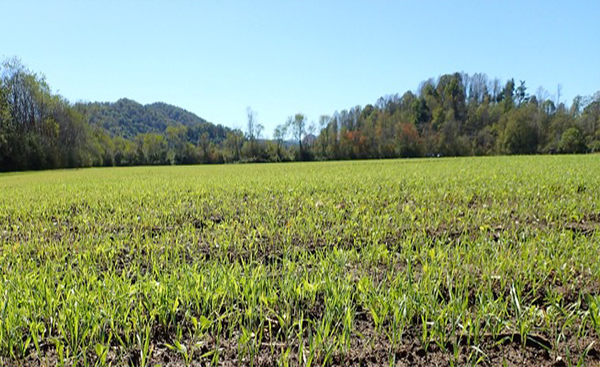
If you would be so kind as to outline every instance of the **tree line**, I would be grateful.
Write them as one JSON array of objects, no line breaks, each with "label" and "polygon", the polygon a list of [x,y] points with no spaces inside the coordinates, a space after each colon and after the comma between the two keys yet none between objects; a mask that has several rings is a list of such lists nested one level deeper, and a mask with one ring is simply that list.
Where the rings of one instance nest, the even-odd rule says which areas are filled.
[{"label": "tree line", "polygon": [[498,79],[491,80],[484,74],[453,73],[421,83],[416,94],[412,92],[380,98],[375,105],[359,106],[319,118],[320,131],[316,141],[314,155],[324,159],[337,159],[448,156],[524,154],[582,153],[600,151],[600,92],[591,97],[576,96],[568,109],[560,99],[560,87],[555,101],[547,97],[549,93],[540,88],[536,94],[530,96],[524,80],[517,87],[513,78],[502,85]]},{"label": "tree line", "polygon": [[478,155],[578,153],[600,151],[600,92],[588,97],[577,96],[568,107],[560,98],[560,88],[553,99],[541,88],[534,94],[529,94],[524,80],[517,85],[512,78],[505,83],[482,74],[453,73],[427,80],[414,92],[382,97],[374,103],[320,116],[317,122],[309,122],[304,114],[296,113],[275,128],[272,139],[264,139],[264,128],[258,121],[256,112],[248,107],[246,131],[212,124],[185,110],[162,103],[143,106],[125,98],[114,103],[70,103],[64,98],[52,92],[44,77],[27,69],[18,59],[8,59],[0,66],[0,171],[99,166],[294,161]]}]

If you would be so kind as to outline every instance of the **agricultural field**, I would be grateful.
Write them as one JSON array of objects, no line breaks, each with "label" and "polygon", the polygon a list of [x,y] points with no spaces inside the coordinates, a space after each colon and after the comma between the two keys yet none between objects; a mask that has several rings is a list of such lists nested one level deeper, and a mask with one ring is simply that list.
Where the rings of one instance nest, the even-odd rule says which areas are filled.
[{"label": "agricultural field", "polygon": [[600,155],[429,159],[215,166],[107,168],[4,174],[0,175],[0,365],[252,365],[256,366],[297,365],[537,365],[600,365]]}]

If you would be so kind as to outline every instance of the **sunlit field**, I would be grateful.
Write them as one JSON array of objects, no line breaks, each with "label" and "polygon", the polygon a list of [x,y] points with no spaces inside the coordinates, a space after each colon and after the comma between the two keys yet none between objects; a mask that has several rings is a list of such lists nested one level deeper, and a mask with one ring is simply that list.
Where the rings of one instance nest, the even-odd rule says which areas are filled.
[{"label": "sunlit field", "polygon": [[0,184],[0,363],[19,365],[179,365],[196,364],[237,365],[549,365],[600,364],[600,155],[430,159],[249,165],[106,168],[1,174]]}]

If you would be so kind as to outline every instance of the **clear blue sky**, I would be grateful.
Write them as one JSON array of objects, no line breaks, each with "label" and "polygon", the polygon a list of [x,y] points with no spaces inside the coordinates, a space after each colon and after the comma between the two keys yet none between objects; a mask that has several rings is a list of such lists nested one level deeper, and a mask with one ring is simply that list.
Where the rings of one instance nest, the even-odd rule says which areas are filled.
[{"label": "clear blue sky", "polygon": [[334,111],[375,102],[381,96],[416,89],[421,81],[454,71],[479,72],[502,79],[525,80],[532,95],[542,85],[554,96],[558,84],[562,84],[563,101],[569,103],[576,94],[591,95],[600,89],[600,1],[273,1],[0,1],[0,57],[18,56],[31,69],[45,74],[52,89],[72,101],[114,101],[125,96],[143,103],[162,101],[183,107],[213,122],[235,127],[244,127],[246,106],[252,106],[270,136],[274,127],[296,112],[304,112],[310,121]]}]

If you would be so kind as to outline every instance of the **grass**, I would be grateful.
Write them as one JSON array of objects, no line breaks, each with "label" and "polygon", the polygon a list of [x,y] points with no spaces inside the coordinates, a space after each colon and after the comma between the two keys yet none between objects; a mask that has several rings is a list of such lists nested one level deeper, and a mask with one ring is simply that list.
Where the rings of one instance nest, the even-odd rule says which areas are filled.
[{"label": "grass", "polygon": [[137,365],[209,363],[242,365],[465,364],[501,365],[548,364],[582,365],[600,363],[600,156],[502,157],[216,166],[107,168],[0,175],[0,364],[65,365]]}]

